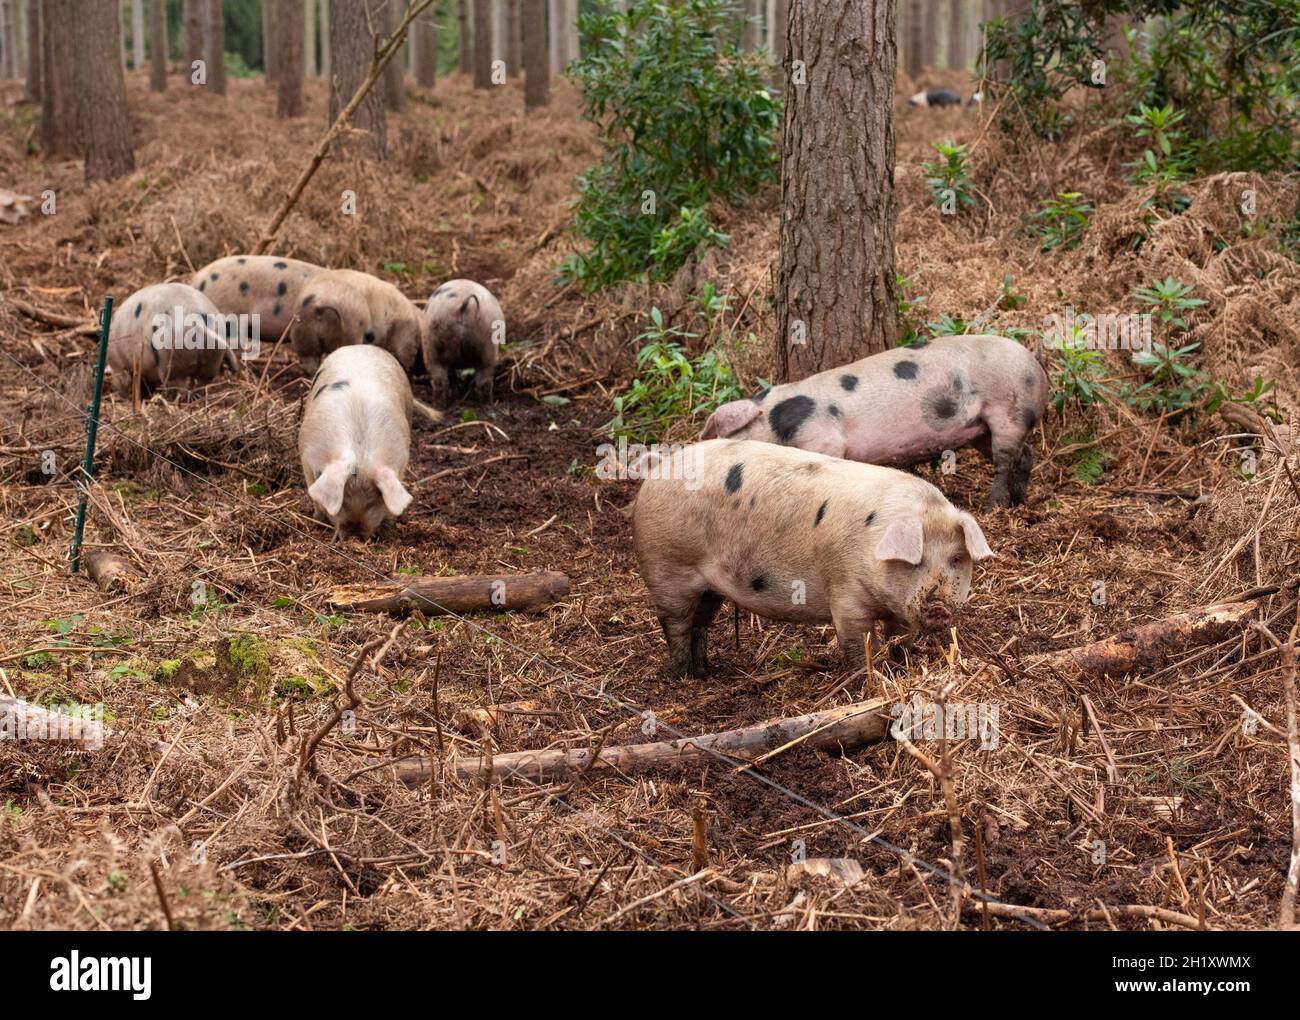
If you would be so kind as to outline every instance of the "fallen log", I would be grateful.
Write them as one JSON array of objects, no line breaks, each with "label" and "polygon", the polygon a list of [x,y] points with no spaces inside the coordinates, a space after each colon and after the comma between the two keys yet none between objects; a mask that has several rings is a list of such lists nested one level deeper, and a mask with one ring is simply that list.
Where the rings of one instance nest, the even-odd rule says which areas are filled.
[{"label": "fallen log", "polygon": [[115,591],[129,591],[140,579],[132,563],[119,554],[107,549],[94,549],[83,552],[83,560],[88,574],[100,589],[106,592]]},{"label": "fallen log", "polygon": [[[639,771],[690,762],[722,754],[747,761],[773,749],[798,742],[804,746],[825,750],[848,749],[884,739],[893,720],[886,711],[887,699],[879,698],[791,718],[771,720],[734,730],[667,741],[601,748],[593,761],[591,749],[567,750],[558,749],[525,751],[456,760],[455,774],[462,780],[497,778],[542,782],[589,770]],[[400,760],[395,765],[399,779],[410,786],[427,783],[433,766],[423,754]],[[485,774],[490,762],[491,778]]]},{"label": "fallen log", "polygon": [[1164,619],[1141,625],[1089,644],[1031,657],[1026,663],[1031,666],[1073,667],[1083,672],[1099,675],[1118,676],[1128,673],[1152,671],[1167,665],[1171,657],[1197,645],[1218,641],[1236,631],[1258,607],[1254,602],[1231,602],[1195,608]]},{"label": "fallen log", "polygon": [[330,591],[326,601],[334,608],[347,611],[384,612],[398,614],[418,610],[427,615],[461,614],[482,611],[529,611],[548,605],[569,594],[570,582],[566,575],[556,571],[541,571],[518,575],[471,575],[456,577],[413,577],[387,583],[339,586]]}]

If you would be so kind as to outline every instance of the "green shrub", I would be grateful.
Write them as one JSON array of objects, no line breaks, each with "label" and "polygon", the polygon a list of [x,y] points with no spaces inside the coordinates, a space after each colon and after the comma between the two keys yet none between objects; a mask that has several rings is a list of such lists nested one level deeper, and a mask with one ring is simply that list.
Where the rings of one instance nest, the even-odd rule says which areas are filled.
[{"label": "green shrub", "polygon": [[613,400],[615,416],[605,427],[616,439],[624,437],[630,442],[651,442],[657,440],[672,423],[680,419],[706,415],[722,404],[742,396],[732,367],[717,348],[712,348],[693,360],[683,344],[700,336],[681,327],[666,327],[661,311],[656,307],[651,310],[652,327],[636,338],[644,343],[637,356],[637,374],[628,391]]},{"label": "green shrub", "polygon": [[1035,231],[1042,241],[1041,248],[1043,252],[1059,249],[1065,250],[1077,247],[1088,225],[1092,207],[1080,192],[1063,192],[1045,202],[1035,217],[1036,223]]},{"label": "green shrub", "polygon": [[963,208],[977,205],[972,190],[967,161],[967,146],[946,140],[932,144],[943,160],[923,164],[926,182],[930,189],[936,206],[947,215],[954,215]]},{"label": "green shrub", "polygon": [[702,245],[727,243],[709,219],[709,204],[717,199],[737,204],[776,176],[780,155],[774,143],[782,106],[765,84],[770,68],[765,59],[739,51],[735,38],[736,9],[732,0],[679,0],[673,3],[638,0],[624,12],[602,7],[579,18],[584,54],[568,71],[582,89],[583,117],[595,124],[605,155],[579,179],[575,214],[576,230],[587,246],[560,266],[562,280],[576,280],[588,291],[626,280],[667,279]]},{"label": "green shrub", "polygon": [[1055,362],[1051,378],[1052,388],[1051,402],[1058,413],[1062,413],[1066,405],[1072,402],[1085,407],[1100,400],[1110,391],[1103,381],[1104,371],[1104,359],[1101,352],[1086,346],[1084,332],[1076,325],[1072,331],[1072,335],[1053,351]]}]

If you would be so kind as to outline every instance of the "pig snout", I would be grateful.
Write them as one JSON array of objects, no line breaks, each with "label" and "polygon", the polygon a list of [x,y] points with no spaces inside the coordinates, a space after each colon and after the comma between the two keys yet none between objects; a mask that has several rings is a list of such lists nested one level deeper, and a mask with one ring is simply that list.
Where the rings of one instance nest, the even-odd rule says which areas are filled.
[{"label": "pig snout", "polygon": [[937,600],[931,600],[922,604],[921,611],[921,621],[922,629],[929,633],[940,633],[949,629],[952,625],[954,618],[953,610],[948,603]]}]

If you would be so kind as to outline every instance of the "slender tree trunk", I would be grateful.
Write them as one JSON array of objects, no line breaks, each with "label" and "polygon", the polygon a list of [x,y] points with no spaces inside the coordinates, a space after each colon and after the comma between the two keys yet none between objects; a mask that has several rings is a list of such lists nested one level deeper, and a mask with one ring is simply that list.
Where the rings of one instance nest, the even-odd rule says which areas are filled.
[{"label": "slender tree trunk", "polygon": [[458,0],[457,5],[458,44],[459,72],[468,75],[472,73],[474,65],[472,35],[472,21],[469,8],[471,0]]},{"label": "slender tree trunk", "polygon": [[222,0],[206,0],[207,28],[206,40],[208,57],[208,86],[214,94],[225,95],[227,90],[224,55],[225,37],[224,15]]},{"label": "slender tree trunk", "polygon": [[26,101],[34,103],[41,102],[42,92],[43,62],[41,20],[41,0],[27,0],[26,15],[26,26],[28,62],[26,78]]},{"label": "slender tree trunk", "polygon": [[131,22],[132,68],[138,70],[144,66],[145,58],[145,27],[144,0],[132,0],[131,7]]},{"label": "slender tree trunk", "polygon": [[516,77],[520,74],[521,66],[521,40],[520,36],[521,26],[521,0],[505,0],[506,6],[506,52],[505,56],[508,77]]},{"label": "slender tree trunk", "polygon": [[474,21],[473,25],[474,55],[473,86],[477,89],[486,89],[491,87],[491,67],[493,47],[490,0],[473,0]]},{"label": "slender tree trunk", "polygon": [[278,49],[275,63],[280,72],[277,84],[277,102],[276,117],[282,119],[295,118],[303,115],[303,57],[302,52],[305,30],[302,0],[263,0],[271,5],[274,22],[273,38]]},{"label": "slender tree trunk", "polygon": [[133,171],[134,163],[124,78],[120,62],[114,57],[122,50],[120,12],[116,0],[94,0],[88,3],[62,0],[58,5],[51,4],[47,9],[50,16],[45,30],[69,37],[72,68],[71,82],[75,107],[73,118],[81,151],[85,160],[85,178],[87,182],[112,179]]},{"label": "slender tree trunk", "polygon": [[742,8],[744,19],[741,35],[741,48],[748,53],[756,52],[758,43],[762,5],[762,0],[744,0]]},{"label": "slender tree trunk", "polygon": [[549,30],[548,35],[548,45],[550,56],[550,64],[551,72],[555,74],[562,74],[565,66],[562,41],[563,31],[563,13],[562,0],[547,0]]},{"label": "slender tree trunk", "polygon": [[531,109],[550,104],[550,66],[546,32],[547,5],[545,0],[523,0],[524,65],[525,75],[525,109]]},{"label": "slender tree trunk", "polygon": [[184,47],[186,63],[185,75],[188,82],[193,83],[195,62],[204,59],[204,48],[202,18],[202,9],[207,0],[183,0],[182,15],[183,19]]},{"label": "slender tree trunk", "polygon": [[303,73],[305,77],[313,77],[317,75],[316,26],[316,0],[306,0],[303,18],[304,25],[303,32]]},{"label": "slender tree trunk", "polygon": [[320,70],[321,76],[329,82],[332,74],[332,56],[330,26],[330,20],[331,0],[319,0]]},{"label": "slender tree trunk", "polygon": [[788,0],[774,0],[774,18],[771,47],[774,56],[779,64],[783,63],[787,49],[788,19]]},{"label": "slender tree trunk", "polygon": [[965,68],[967,61],[965,47],[964,0],[949,0],[948,67],[957,70]]},{"label": "slender tree trunk", "polygon": [[149,0],[149,32],[150,92],[165,92],[168,52],[168,38],[167,34],[165,0]]},{"label": "slender tree trunk", "polygon": [[566,32],[565,45],[566,67],[568,62],[578,59],[580,55],[580,44],[579,31],[577,23],[578,11],[578,0],[562,0],[565,7],[565,28]]},{"label": "slender tree trunk", "polygon": [[433,88],[436,82],[437,42],[435,11],[433,6],[420,14],[412,24],[412,51],[413,73],[418,85],[425,88]]},{"label": "slender tree trunk", "polygon": [[925,23],[924,14],[924,0],[907,0],[906,15],[907,19],[905,52],[905,73],[912,83],[916,82],[922,71],[923,40]]},{"label": "slender tree trunk", "polygon": [[[273,87],[278,79],[278,70],[277,63],[279,56],[278,47],[275,37],[275,31],[277,20],[274,10],[275,0],[262,0],[261,5],[263,55],[264,78],[268,87]],[[187,3],[196,1],[186,0]]]},{"label": "slender tree trunk", "polygon": [[790,58],[805,61],[806,82],[788,88],[784,123],[779,271],[776,299],[779,326],[777,358],[779,380],[797,379],[893,346],[897,339],[895,261],[894,131],[892,121],[896,53],[893,0],[822,0],[791,5],[789,29]]},{"label": "slender tree trunk", "polygon": [[[403,110],[406,104],[405,65],[402,52],[393,55],[383,72],[383,79],[381,83],[387,108],[395,112]],[[404,18],[404,13],[397,0],[385,0],[383,8],[379,13],[376,28],[386,39],[394,34]]]},{"label": "slender tree trunk", "polygon": [[[331,124],[369,74],[375,44],[370,25],[382,30],[383,18],[379,0],[335,0],[330,6],[330,36],[332,47],[332,74],[328,118]],[[386,124],[383,98],[378,88],[372,88],[349,120],[354,131],[365,133],[364,143],[377,158],[386,159]],[[370,16],[368,20],[366,4],[370,5]]]},{"label": "slender tree trunk", "polygon": [[73,75],[75,59],[72,47],[72,36],[68,20],[73,17],[73,0],[42,0],[42,97],[41,142],[43,153],[48,156],[64,156],[78,154],[77,108]]},{"label": "slender tree trunk", "polygon": [[13,0],[0,0],[0,80],[15,77],[17,73],[16,47],[15,42],[18,33],[14,15]]},{"label": "slender tree trunk", "polygon": [[25,23],[26,5],[25,0],[11,0],[13,12],[13,42],[12,46],[14,53],[14,77],[21,77],[25,79],[27,73],[27,61]]}]

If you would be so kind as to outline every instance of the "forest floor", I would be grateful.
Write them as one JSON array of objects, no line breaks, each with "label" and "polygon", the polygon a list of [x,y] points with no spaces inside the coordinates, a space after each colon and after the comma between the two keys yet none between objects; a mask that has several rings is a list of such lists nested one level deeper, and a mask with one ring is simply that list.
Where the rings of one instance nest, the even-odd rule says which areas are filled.
[{"label": "forest floor", "polygon": [[[555,784],[456,782],[450,771],[409,789],[394,778],[392,760],[421,751],[446,763],[482,752],[642,742],[643,709],[671,730],[697,735],[885,693],[905,700],[956,677],[959,701],[999,707],[1000,746],[955,742],[949,753],[972,883],[1006,905],[1064,910],[1051,925],[1157,927],[1117,908],[1152,905],[1212,928],[1273,925],[1291,847],[1286,749],[1268,726],[1243,726],[1243,704],[1285,726],[1280,660],[1264,636],[1247,629],[1137,676],[1106,680],[1028,666],[1029,654],[1073,646],[1297,575],[1298,497],[1275,456],[1260,450],[1253,481],[1241,477],[1238,429],[1217,417],[1169,424],[1115,399],[1047,416],[1026,506],[983,513],[989,471],[967,450],[953,475],[918,469],[979,518],[998,557],[980,564],[955,648],[924,647],[841,690],[831,629],[772,624],[724,612],[714,628],[715,670],[707,680],[667,680],[662,637],[635,567],[625,507],[635,487],[593,477],[613,395],[628,385],[650,306],[699,331],[693,300],[707,280],[734,299],[709,336],[729,349],[747,387],[766,372],[773,322],[778,189],[721,216],[732,241],[661,286],[630,286],[593,299],[555,284],[575,178],[597,153],[570,89],[525,119],[517,85],[486,95],[451,77],[389,118],[390,161],[331,156],[289,220],[275,252],[380,274],[419,300],[449,276],[475,277],[502,296],[512,342],[491,409],[460,403],[442,426],[416,419],[408,512],[375,542],[337,541],[313,519],[296,463],[296,418],[306,382],[286,348],[186,402],[107,400],[86,543],[123,551],[145,580],[130,591],[105,594],[67,568],[94,339],[23,312],[11,302],[92,324],[101,302],[252,246],[324,126],[324,94],[309,92],[310,116],[286,125],[259,80],[232,81],[228,100],[174,88],[156,97],[130,76],[137,172],[86,190],[77,164],[44,164],[32,152],[36,115],[9,95],[0,111],[0,187],[57,195],[57,211],[0,232],[0,686],[38,705],[102,704],[117,734],[99,751],[0,741],[0,926],[135,929],[167,924],[151,866],[177,928],[908,928],[982,925],[974,900],[952,918],[949,809],[930,773],[893,741],[834,755],[796,747],[751,770],[714,760],[633,776],[595,770]],[[1209,303],[1190,317],[1204,367],[1244,391],[1257,375],[1277,381],[1279,404],[1290,415],[1300,356],[1300,264],[1280,254],[1270,217],[1284,221],[1297,184],[1283,176],[1225,175],[1187,186],[1192,205],[1131,250],[1142,198],[1124,178],[1135,143],[1103,131],[1070,148],[1010,152],[984,111],[899,109],[898,264],[922,319],[986,313],[987,328],[1035,327],[1061,309],[1135,311],[1133,291],[1157,275],[1192,283]],[[302,742],[330,717],[357,652],[392,631],[394,620],[331,608],[329,588],[395,576],[564,570],[573,590],[545,612],[412,621],[357,671],[355,727],[330,731],[300,775]],[[943,136],[971,144],[979,207],[950,224],[932,207],[920,167]],[[1084,190],[1097,210],[1078,250],[1044,254],[1022,224],[1044,197]],[[865,874],[854,883],[786,875],[796,855],[856,859]],[[529,701],[489,736],[452,720],[465,709]],[[1284,593],[1260,599],[1258,618],[1284,639],[1295,607]],[[1259,230],[1243,230],[1236,198],[1244,187],[1257,194]],[[1100,477],[1079,470],[1079,450],[1100,450]],[[343,190],[357,192],[357,216],[340,215]],[[1005,275],[1024,305],[1001,308]],[[1019,929],[1026,921],[999,915],[983,923]],[[1114,378],[1134,370],[1112,355]]]}]

